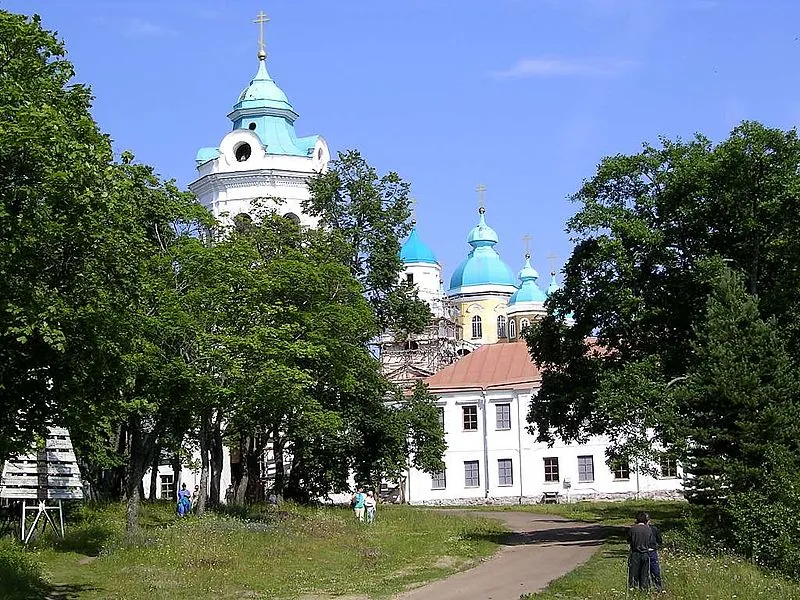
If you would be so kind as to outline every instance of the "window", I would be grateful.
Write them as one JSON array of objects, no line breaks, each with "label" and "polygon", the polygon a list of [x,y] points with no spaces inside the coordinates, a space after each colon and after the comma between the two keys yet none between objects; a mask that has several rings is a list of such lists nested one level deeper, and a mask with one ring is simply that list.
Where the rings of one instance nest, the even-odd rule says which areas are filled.
[{"label": "window", "polygon": [[444,425],[445,411],[444,407],[438,407],[438,412],[439,422],[442,428],[443,429],[444,429]]},{"label": "window", "polygon": [[661,478],[678,478],[677,467],[677,461],[673,457],[666,455],[662,455],[660,460]]},{"label": "window", "polygon": [[513,468],[511,459],[498,459],[498,484],[501,486],[509,486],[513,485]]},{"label": "window", "polygon": [[413,273],[406,273],[406,283],[409,285],[413,285],[414,283],[414,278]]},{"label": "window", "polygon": [[479,461],[464,461],[465,479],[465,487],[479,487],[480,483],[479,470]]},{"label": "window", "polygon": [[506,338],[506,318],[503,314],[497,317],[497,338]]},{"label": "window", "polygon": [[557,482],[560,480],[559,471],[559,462],[557,457],[544,457],[544,478],[545,482]]},{"label": "window", "polygon": [[255,122],[251,122],[248,127],[251,131],[256,129],[257,125]]},{"label": "window", "polygon": [[514,319],[511,319],[508,321],[508,325],[509,339],[515,339],[516,337],[516,323]]},{"label": "window", "polygon": [[578,456],[578,478],[579,482],[594,482],[594,477],[593,456]]},{"label": "window", "polygon": [[616,465],[613,471],[615,480],[630,480],[630,472],[629,463],[626,461],[622,461]]},{"label": "window", "polygon": [[160,476],[160,495],[161,499],[172,499],[174,496],[174,474],[165,474]]},{"label": "window", "polygon": [[530,322],[528,319],[524,318],[520,320],[520,335],[523,335],[526,329],[530,326]]},{"label": "window", "polygon": [[482,338],[482,322],[481,317],[476,315],[472,317],[471,323],[472,325],[472,339],[478,339]]},{"label": "window", "polygon": [[478,431],[478,423],[477,406],[465,406],[462,408],[463,412],[463,427],[465,431]]},{"label": "window", "polygon": [[496,430],[507,430],[511,429],[511,421],[510,404],[496,404]]},{"label": "window", "polygon": [[431,487],[435,490],[439,490],[446,489],[446,474],[444,470],[440,471],[432,472],[431,479],[432,482]]},{"label": "window", "polygon": [[250,158],[251,154],[251,148],[249,144],[245,143],[241,143],[235,148],[234,152],[237,162],[244,162]]},{"label": "window", "polygon": [[300,220],[299,216],[294,213],[289,212],[284,215],[284,218],[294,223],[294,224],[299,226],[301,221]]}]

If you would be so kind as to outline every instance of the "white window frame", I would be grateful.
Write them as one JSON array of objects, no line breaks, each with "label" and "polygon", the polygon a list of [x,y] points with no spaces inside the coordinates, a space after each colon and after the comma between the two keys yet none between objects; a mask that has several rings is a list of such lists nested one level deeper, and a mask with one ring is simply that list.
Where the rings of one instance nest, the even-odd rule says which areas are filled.
[{"label": "white window frame", "polygon": [[[496,430],[501,431],[511,430],[511,403],[495,403],[496,415]],[[502,415],[500,411],[507,410],[507,415]],[[507,421],[501,417],[507,417]]]},{"label": "white window frame", "polygon": [[474,315],[471,320],[472,330],[472,339],[482,339],[482,318],[478,315]]},{"label": "white window frame", "polygon": [[508,327],[509,339],[516,339],[516,323],[514,319],[512,318],[511,317],[508,321]]},{"label": "white window frame", "polygon": [[[582,455],[577,457],[578,461],[578,483],[590,483],[595,481],[594,459],[593,455]],[[588,459],[588,463],[591,467],[591,478],[586,478],[586,469],[584,468],[582,472],[581,466],[583,462],[584,467],[587,464],[586,458]]]},{"label": "white window frame", "polygon": [[509,487],[514,485],[513,468],[513,460],[509,458],[502,459],[498,459],[498,487]]},{"label": "white window frame", "polygon": [[446,470],[442,470],[431,473],[431,490],[442,490],[446,489]]},{"label": "white window frame", "polygon": [[175,497],[175,481],[173,472],[159,475],[159,490],[161,499],[171,499]]},{"label": "white window frame", "polygon": [[[543,457],[544,477],[545,483],[558,483],[560,480],[560,466],[558,457]],[[548,461],[553,461],[555,469],[553,469],[553,463],[551,462],[549,472],[548,474]]]},{"label": "white window frame", "polygon": [[[476,459],[471,461],[464,461],[464,488],[476,488],[480,487],[480,462]],[[469,479],[467,474],[472,475],[474,472],[474,484],[468,483]]]},{"label": "white window frame", "polygon": [[[466,405],[462,407],[462,421],[463,431],[478,431],[478,409],[477,405]],[[466,425],[475,425],[470,428]],[[472,417],[474,414],[474,424]],[[468,414],[469,412],[470,418],[468,419]]]},{"label": "white window frame", "polygon": [[506,317],[503,315],[499,315],[497,318],[497,335],[498,339],[505,338],[506,336]]}]

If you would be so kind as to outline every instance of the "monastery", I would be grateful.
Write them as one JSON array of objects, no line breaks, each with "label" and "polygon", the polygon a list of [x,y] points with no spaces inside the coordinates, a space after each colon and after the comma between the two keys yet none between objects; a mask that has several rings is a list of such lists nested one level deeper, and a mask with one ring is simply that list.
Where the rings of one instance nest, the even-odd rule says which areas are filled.
[{"label": "monastery", "polygon": [[[436,396],[448,447],[444,460],[446,470],[431,475],[411,469],[404,478],[402,496],[411,503],[442,504],[485,502],[523,502],[585,498],[616,498],[678,495],[682,487],[681,471],[674,461],[662,460],[659,477],[645,476],[627,464],[610,471],[605,461],[606,441],[597,437],[584,444],[546,446],[527,430],[526,416],[540,386],[541,378],[520,337],[532,321],[544,315],[547,296],[559,287],[554,272],[544,289],[527,253],[518,275],[503,261],[496,248],[500,238],[488,223],[482,201],[477,223],[467,235],[468,254],[451,275],[446,290],[441,266],[431,248],[419,237],[415,222],[400,251],[404,266],[400,280],[412,284],[431,309],[433,319],[425,333],[398,341],[389,333],[378,339],[383,370],[389,379],[406,389],[422,378]],[[301,202],[309,196],[306,180],[315,173],[326,170],[331,155],[322,136],[297,136],[294,126],[298,116],[288,98],[268,72],[263,30],[255,76],[236,99],[228,116],[233,128],[215,147],[201,148],[196,154],[197,179],[188,186],[202,204],[224,223],[251,218],[254,203],[275,197],[283,201],[273,204],[282,215],[313,228],[317,223],[302,211]],[[157,497],[171,497],[176,483],[171,465],[160,466]],[[231,483],[232,457],[226,447],[221,491]],[[191,490],[199,481],[199,473],[184,467],[181,479]],[[256,22],[264,25],[263,13]]]}]

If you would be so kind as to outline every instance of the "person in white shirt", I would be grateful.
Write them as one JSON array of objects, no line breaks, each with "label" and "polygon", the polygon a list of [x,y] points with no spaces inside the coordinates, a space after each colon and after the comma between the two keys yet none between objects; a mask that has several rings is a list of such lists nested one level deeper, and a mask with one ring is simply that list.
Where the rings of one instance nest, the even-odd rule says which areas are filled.
[{"label": "person in white shirt", "polygon": [[372,490],[369,490],[366,497],[364,501],[364,506],[366,510],[366,519],[367,523],[372,523],[375,518],[377,501]]}]

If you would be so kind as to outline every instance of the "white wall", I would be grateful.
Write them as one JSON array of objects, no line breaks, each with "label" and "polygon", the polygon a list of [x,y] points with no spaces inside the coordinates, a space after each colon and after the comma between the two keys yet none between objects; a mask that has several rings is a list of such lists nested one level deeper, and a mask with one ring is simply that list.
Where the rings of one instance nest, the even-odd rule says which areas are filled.
[{"label": "white wall", "polygon": [[[605,462],[606,441],[599,437],[592,438],[587,444],[556,444],[551,448],[535,439],[527,430],[526,417],[531,398],[531,390],[521,391],[486,391],[485,398],[479,390],[439,395],[438,405],[443,407],[446,437],[448,448],[444,458],[446,469],[446,489],[432,489],[432,475],[411,469],[407,485],[407,496],[411,503],[457,503],[461,501],[473,502],[487,499],[530,502],[539,500],[545,491],[559,491],[562,500],[584,497],[631,497],[673,493],[682,489],[682,478],[663,479],[631,472],[629,480],[617,480]],[[578,456],[593,456],[594,476],[593,481],[579,482]],[[477,461],[479,465],[480,487],[465,487],[465,461]],[[465,431],[463,424],[463,406],[475,406],[478,414],[478,431]],[[499,484],[498,462],[501,458],[512,460],[513,485]],[[511,428],[498,431],[496,417],[497,404],[510,404]],[[557,482],[545,482],[545,457],[558,457],[559,478]],[[484,441],[484,404],[489,408],[486,413],[485,446]],[[565,488],[565,480],[569,480],[571,487]]]}]

